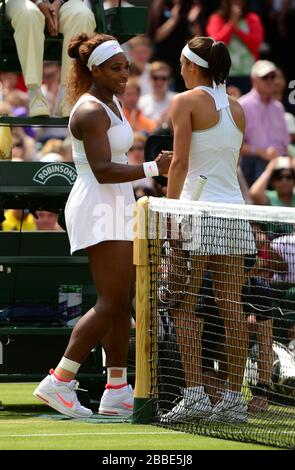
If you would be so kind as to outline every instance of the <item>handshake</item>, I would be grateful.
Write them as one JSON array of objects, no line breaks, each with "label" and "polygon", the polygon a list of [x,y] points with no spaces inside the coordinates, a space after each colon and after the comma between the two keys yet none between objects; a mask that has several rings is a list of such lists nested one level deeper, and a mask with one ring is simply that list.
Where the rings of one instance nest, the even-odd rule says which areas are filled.
[{"label": "handshake", "polygon": [[173,151],[162,150],[158,155],[155,160],[156,164],[157,163],[159,174],[163,176],[167,177],[168,175],[169,168],[172,160],[173,155]]}]

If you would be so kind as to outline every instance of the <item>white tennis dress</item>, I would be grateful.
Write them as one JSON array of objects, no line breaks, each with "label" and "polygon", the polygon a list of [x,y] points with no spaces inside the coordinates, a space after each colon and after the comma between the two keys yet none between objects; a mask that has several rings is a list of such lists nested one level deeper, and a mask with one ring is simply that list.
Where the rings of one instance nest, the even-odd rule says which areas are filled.
[{"label": "white tennis dress", "polygon": [[114,96],[114,101],[120,113],[121,119],[105,104],[92,95],[82,95],[73,108],[69,120],[69,128],[72,138],[73,159],[75,164],[78,176],[70,193],[65,209],[65,217],[68,235],[70,241],[71,253],[104,241],[113,240],[120,240],[133,241],[133,213],[135,205],[135,200],[131,182],[113,184],[100,184],[94,175],[88,162],[84,148],[83,141],[77,139],[72,135],[70,127],[71,119],[77,108],[86,101],[94,101],[102,105],[110,119],[110,127],[107,133],[111,150],[111,161],[115,163],[128,164],[126,153],[133,144],[133,132],[121,109],[118,99]]},{"label": "white tennis dress", "polygon": [[[194,89],[202,89],[212,96],[215,101],[216,108],[219,112],[219,120],[216,125],[208,129],[200,131],[193,131],[191,141],[189,156],[189,169],[184,184],[180,199],[185,200],[192,200],[200,175],[207,176],[207,181],[199,199],[201,201],[219,203],[244,204],[243,198],[237,176],[237,168],[241,144],[244,136],[235,123],[230,110],[228,99],[224,100],[222,106],[218,106],[214,89],[206,86],[199,86]],[[217,254],[221,255],[255,253],[256,248],[254,239],[250,225],[247,221],[238,219],[234,220],[223,218],[214,219],[204,211],[198,220],[192,221],[194,227],[191,241],[185,244],[185,248],[203,254]]]}]

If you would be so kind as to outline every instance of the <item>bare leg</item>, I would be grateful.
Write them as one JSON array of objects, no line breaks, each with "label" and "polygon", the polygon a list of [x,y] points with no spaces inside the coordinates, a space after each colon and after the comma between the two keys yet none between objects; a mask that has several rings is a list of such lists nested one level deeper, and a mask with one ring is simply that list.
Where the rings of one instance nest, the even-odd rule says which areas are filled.
[{"label": "bare leg", "polygon": [[[264,321],[256,322],[256,327],[257,339],[259,346],[259,359],[258,364],[259,380],[259,384],[264,384],[267,386],[270,384],[272,372],[272,351],[273,329],[273,320],[269,319]],[[249,410],[255,412],[267,411],[268,406],[268,402],[267,398],[263,393],[259,394],[259,388],[257,394],[253,397],[249,404]]]},{"label": "bare leg", "polygon": [[177,339],[180,351],[185,374],[186,387],[195,387],[203,385],[202,376],[202,361],[201,356],[202,350],[201,339],[203,328],[203,320],[195,314],[196,301],[198,293],[202,284],[206,263],[207,257],[204,256],[194,257],[192,264],[192,273],[190,277],[190,284],[187,288],[187,293],[178,308],[172,310],[172,316],[177,335]]},{"label": "bare leg", "polygon": [[244,258],[237,256],[214,256],[212,259],[212,269],[213,285],[217,303],[220,313],[224,320],[226,340],[226,347],[228,370],[229,390],[240,392],[242,384],[248,349],[248,331],[246,319],[243,313],[241,301],[241,291],[244,284],[245,275],[244,274]]},{"label": "bare leg", "polygon": [[[107,366],[126,367],[129,341],[130,317],[130,295],[132,271],[132,242],[110,241],[95,245],[87,250],[92,274],[98,295],[97,304],[83,316],[74,328],[67,348],[63,356],[78,363],[82,363],[88,355],[92,348],[102,341],[107,355]],[[55,371],[66,379],[73,378],[73,374],[63,369]]]}]

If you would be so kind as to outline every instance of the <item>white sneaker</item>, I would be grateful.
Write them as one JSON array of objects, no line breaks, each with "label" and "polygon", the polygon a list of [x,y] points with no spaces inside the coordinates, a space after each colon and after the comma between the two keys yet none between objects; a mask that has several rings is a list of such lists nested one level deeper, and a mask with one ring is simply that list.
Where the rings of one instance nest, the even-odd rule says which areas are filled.
[{"label": "white sneaker", "polygon": [[49,116],[50,112],[48,104],[46,99],[41,93],[37,93],[30,99],[29,106],[29,115],[30,117],[43,116]]},{"label": "white sneaker", "polygon": [[132,415],[133,411],[133,405],[134,399],[132,385],[127,385],[123,387],[118,389],[106,388],[103,394],[101,399],[99,408],[98,413],[102,415],[123,416],[127,417]]},{"label": "white sneaker", "polygon": [[215,422],[221,422],[225,423],[238,424],[247,423],[248,420],[247,415],[247,406],[243,398],[242,393],[238,392],[231,392],[230,390],[226,390],[223,395],[222,399],[214,406],[212,414],[208,421]]},{"label": "white sneaker", "polygon": [[78,387],[79,383],[75,380],[59,384],[54,382],[50,374],[43,379],[33,393],[36,398],[45,402],[52,408],[65,415],[75,418],[87,418],[93,415],[91,410],[84,407],[80,404],[75,391]]},{"label": "white sneaker", "polygon": [[195,419],[200,419],[208,417],[212,412],[212,405],[208,395],[206,394],[203,385],[198,387],[192,387],[183,389],[182,393],[184,398],[170,411],[166,414],[162,415],[160,421],[163,423],[167,423],[171,422],[176,423],[180,422],[191,421]]}]

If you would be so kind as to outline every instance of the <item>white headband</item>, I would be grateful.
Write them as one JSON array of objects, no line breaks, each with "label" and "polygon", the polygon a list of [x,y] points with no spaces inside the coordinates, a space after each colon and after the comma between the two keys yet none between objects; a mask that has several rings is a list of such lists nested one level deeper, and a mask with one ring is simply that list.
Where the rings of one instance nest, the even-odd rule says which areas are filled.
[{"label": "white headband", "polygon": [[[221,109],[229,107],[229,102],[228,97],[226,91],[226,85],[225,83],[217,85],[213,79],[213,91],[214,99],[217,111]],[[182,54],[189,60],[199,66],[205,68],[209,68],[208,62],[207,62],[192,51],[187,44],[182,50]]]},{"label": "white headband", "polygon": [[208,62],[207,62],[199,56],[192,51],[191,50],[188,45],[187,45],[183,48],[182,53],[187,59],[203,68],[207,68],[209,67]]},{"label": "white headband", "polygon": [[119,43],[115,40],[111,40],[104,42],[98,46],[94,49],[89,57],[87,64],[88,69],[91,71],[93,65],[97,66],[101,64],[113,56],[121,52],[125,53],[124,52]]}]

